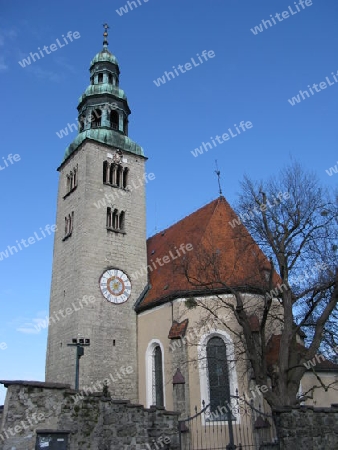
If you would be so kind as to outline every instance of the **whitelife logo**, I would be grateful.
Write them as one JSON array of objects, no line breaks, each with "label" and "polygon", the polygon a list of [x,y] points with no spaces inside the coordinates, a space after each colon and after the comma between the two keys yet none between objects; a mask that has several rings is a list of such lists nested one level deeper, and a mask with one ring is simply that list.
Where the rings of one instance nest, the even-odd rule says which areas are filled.
[{"label": "whitelife logo", "polygon": [[34,232],[34,237],[32,236],[27,239],[21,239],[20,242],[16,239],[16,245],[12,246],[8,245],[6,250],[0,252],[0,261],[2,261],[10,256],[23,250],[22,246],[26,248],[45,238],[48,236],[44,233],[46,232],[49,236],[57,230],[57,226],[55,225],[50,226],[48,223],[43,230],[40,226],[41,237],[38,232]]},{"label": "whitelife logo", "polygon": [[[58,38],[57,40],[56,38],[56,43],[58,44],[58,48],[54,43],[49,46],[50,51],[48,51],[48,46],[45,45],[43,48],[47,55],[52,53],[60,48],[64,47],[70,43],[66,40],[68,38],[70,42],[73,42],[73,37],[75,40],[80,38],[81,37],[79,32],[77,31],[73,32],[69,31],[66,38],[63,34],[62,36],[65,43],[63,45]],[[38,53],[34,53],[30,52],[30,56],[27,57],[18,62],[19,63],[21,67],[26,68],[25,67],[30,65],[31,63],[36,61],[35,57],[39,60],[41,59]],[[42,58],[45,56],[42,50],[38,47],[39,52]]]},{"label": "whitelife logo", "polygon": [[337,174],[338,172],[338,160],[336,165],[335,163],[335,166],[331,167],[330,168],[326,170],[326,173],[330,176],[334,175],[332,174]]},{"label": "whitelife logo", "polygon": [[[237,126],[237,124],[233,124],[238,134],[232,132],[231,128],[228,129],[229,133],[225,133],[221,136],[217,135],[214,139],[213,137],[210,138],[214,146],[209,142],[202,142],[201,146],[192,150],[191,149],[191,153],[195,158],[213,148],[217,147],[218,144],[222,144],[226,141],[239,135],[241,132]],[[241,121],[239,125],[243,132],[247,130],[252,128],[253,126],[252,122],[248,121]],[[217,142],[216,144],[215,139]]]},{"label": "whitelife logo", "polygon": [[[3,162],[1,162],[0,166],[0,171],[4,170],[11,165],[12,165],[16,162],[18,162],[22,159],[21,158],[19,154],[13,154],[15,155],[10,154],[6,157],[8,158],[2,157]],[[4,166],[1,165],[2,163]]]},{"label": "whitelife logo", "polygon": [[201,54],[201,56],[200,56],[197,52],[197,57],[200,62],[200,64],[196,62],[194,58],[193,57],[189,60],[193,63],[187,62],[184,66],[182,65],[178,65],[178,69],[180,70],[180,74],[178,71],[176,67],[172,66],[173,67],[175,74],[172,71],[166,72],[168,71],[165,71],[163,76],[158,78],[156,79],[158,80],[153,80],[154,84],[158,87],[165,84],[167,81],[171,81],[172,79],[176,78],[175,73],[177,77],[182,73],[183,74],[190,70],[194,67],[197,67],[204,63],[204,62],[201,57],[203,57],[205,61],[208,61],[208,58],[214,58],[216,53],[212,50],[208,51],[204,50]]},{"label": "whitelife logo", "polygon": [[[323,81],[317,84],[315,82],[312,86],[308,85],[309,90],[312,96],[320,92],[328,87],[335,85],[338,81],[338,70],[337,73],[331,72],[334,82],[328,77],[325,78],[326,82]],[[310,98],[310,94],[307,90],[301,91],[303,90],[299,90],[299,94],[296,96],[292,97],[292,99],[288,99],[288,102],[293,106],[308,98]]]},{"label": "whitelife logo", "polygon": [[[270,19],[266,20],[262,20],[260,25],[256,26],[255,27],[250,29],[253,34],[256,35],[263,32],[264,31],[263,26],[263,24],[265,29],[268,29],[267,24],[268,24],[270,28],[277,24],[278,23],[290,17],[290,13],[292,16],[300,12],[310,6],[312,6],[312,0],[300,0],[298,3],[294,2],[295,7],[296,11],[293,10],[291,6],[288,7],[288,11],[284,11],[281,13],[276,13],[275,16],[271,14],[270,15],[271,21]],[[275,19],[274,18],[278,19],[277,23]],[[302,8],[301,10],[299,7],[300,5]]]}]

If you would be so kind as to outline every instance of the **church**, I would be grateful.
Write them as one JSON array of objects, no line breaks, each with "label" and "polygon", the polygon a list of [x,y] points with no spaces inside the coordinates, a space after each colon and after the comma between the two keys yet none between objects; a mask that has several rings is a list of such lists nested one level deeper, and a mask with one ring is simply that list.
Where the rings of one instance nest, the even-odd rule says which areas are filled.
[{"label": "church", "polygon": [[[257,386],[243,353],[239,326],[232,315],[233,289],[241,290],[249,312],[252,332],[259,326],[259,306],[271,272],[270,263],[243,225],[231,207],[222,195],[168,228],[147,239],[145,186],[154,174],[145,172],[147,157],[142,147],[128,138],[128,118],[131,113],[125,92],[120,88],[120,73],[118,61],[108,48],[108,33],[105,25],[103,48],[90,62],[90,84],[78,100],[79,133],[67,149],[59,166],[59,184],[57,200],[57,215],[49,315],[55,319],[49,324],[45,382],[1,381],[8,389],[0,431],[0,449],[48,448],[52,449],[119,448],[127,449],[198,448],[260,449],[264,441],[273,445],[276,439],[271,413],[262,395],[270,386]],[[87,447],[81,430],[74,425],[75,416],[80,421],[81,404],[98,401],[99,391],[112,399],[121,424],[133,406],[139,417],[127,420],[143,424],[135,431],[121,430],[121,436],[107,434],[103,423],[114,423],[106,403],[100,403],[86,438],[92,443]],[[281,326],[278,319],[279,300],[273,297],[274,318],[269,325],[269,362],[273,367]],[[14,402],[20,403],[21,415],[25,408],[41,413],[24,429],[12,434],[13,425],[23,428],[11,412]],[[327,391],[316,398],[315,404],[325,406],[333,401]],[[338,368],[322,363],[324,376],[336,378]],[[152,420],[154,434],[147,432],[150,414],[156,414],[156,420]],[[311,372],[304,382],[304,388],[311,383]],[[49,407],[58,412],[51,416],[46,413]],[[82,415],[82,428],[88,425]],[[45,413],[38,410],[43,403]],[[207,429],[204,439],[200,431]]]}]

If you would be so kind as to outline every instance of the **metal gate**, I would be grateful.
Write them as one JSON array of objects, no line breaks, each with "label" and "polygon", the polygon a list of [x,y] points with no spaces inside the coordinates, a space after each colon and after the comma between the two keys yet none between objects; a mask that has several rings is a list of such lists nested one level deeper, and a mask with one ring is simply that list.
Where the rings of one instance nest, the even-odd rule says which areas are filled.
[{"label": "metal gate", "polygon": [[242,398],[238,396],[231,396],[231,405],[219,407],[217,411],[210,412],[210,405],[206,405],[202,401],[202,409],[199,413],[196,406],[194,415],[185,419],[179,420],[179,434],[180,450],[259,450],[264,448],[264,445],[274,443],[278,450],[276,434],[271,414],[262,411],[261,407],[257,408]]}]

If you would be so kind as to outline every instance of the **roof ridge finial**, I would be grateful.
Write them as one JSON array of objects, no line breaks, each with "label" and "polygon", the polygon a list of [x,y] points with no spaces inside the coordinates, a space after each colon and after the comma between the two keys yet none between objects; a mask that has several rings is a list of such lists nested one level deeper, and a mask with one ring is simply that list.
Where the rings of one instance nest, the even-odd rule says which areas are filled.
[{"label": "roof ridge finial", "polygon": [[215,172],[218,178],[219,192],[220,196],[222,196],[222,192],[220,178],[221,173],[219,169],[218,168],[218,164],[216,159],[215,161],[216,168]]},{"label": "roof ridge finial", "polygon": [[108,35],[108,31],[106,31],[110,28],[108,24],[106,23],[104,24],[103,25],[103,26],[105,30],[103,34],[104,38],[103,43],[103,47],[106,48],[108,47],[108,39],[107,41]]}]

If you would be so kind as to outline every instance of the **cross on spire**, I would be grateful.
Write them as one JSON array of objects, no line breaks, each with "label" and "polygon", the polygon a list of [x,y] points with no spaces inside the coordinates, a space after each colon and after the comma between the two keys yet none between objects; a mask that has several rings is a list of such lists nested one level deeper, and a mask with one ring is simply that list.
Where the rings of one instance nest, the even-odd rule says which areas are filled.
[{"label": "cross on spire", "polygon": [[107,41],[108,35],[108,31],[106,31],[110,28],[108,24],[106,22],[104,25],[103,23],[104,30],[103,37],[104,35],[103,45],[106,49],[108,45],[108,39]]},{"label": "cross on spire", "polygon": [[220,178],[221,173],[218,168],[218,164],[216,159],[215,162],[216,168],[215,172],[218,178],[219,192],[220,196],[222,196],[222,192]]}]

